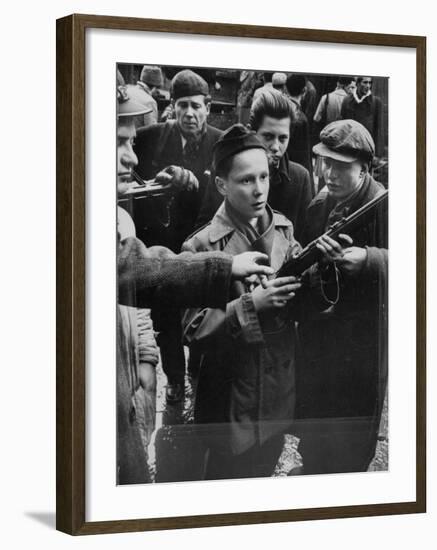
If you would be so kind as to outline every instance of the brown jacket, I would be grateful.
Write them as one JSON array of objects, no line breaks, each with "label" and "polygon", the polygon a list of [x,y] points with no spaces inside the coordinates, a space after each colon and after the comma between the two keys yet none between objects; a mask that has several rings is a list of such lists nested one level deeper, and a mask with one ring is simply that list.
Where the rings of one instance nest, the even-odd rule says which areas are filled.
[{"label": "brown jacket", "polygon": [[[259,317],[254,307],[251,295],[240,281],[231,285],[227,306],[220,309],[205,308],[188,310],[183,319],[184,336],[187,344],[198,346],[202,353],[202,360],[195,409],[195,422],[206,424],[207,444],[238,455],[256,444],[263,444],[271,437],[286,430],[292,422],[295,398],[294,381],[294,323],[289,320],[269,319]],[[183,243],[183,249],[192,252],[221,250],[233,256],[251,249],[247,239],[234,228],[223,204],[210,223]],[[281,214],[274,212],[272,225],[268,231],[275,231],[271,255],[271,265],[276,270],[291,256],[300,251],[300,246],[294,238],[292,223]]]}]

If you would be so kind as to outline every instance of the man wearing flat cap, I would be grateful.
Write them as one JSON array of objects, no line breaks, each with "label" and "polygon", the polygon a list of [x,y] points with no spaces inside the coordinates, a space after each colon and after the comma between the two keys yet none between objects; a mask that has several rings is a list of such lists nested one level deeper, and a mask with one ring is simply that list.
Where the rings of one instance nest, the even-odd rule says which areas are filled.
[{"label": "man wearing flat cap", "polygon": [[[343,236],[342,241],[349,244],[344,248],[331,238],[322,239],[333,264],[327,271],[321,282],[321,290],[328,309],[318,316],[310,316],[299,323],[299,338],[302,350],[302,355],[297,372],[297,415],[306,427],[302,434],[299,450],[302,455],[304,474],[366,471],[374,455],[387,381],[387,288],[388,266],[387,213],[380,209],[352,237]],[[374,142],[366,127],[353,120],[340,120],[328,124],[320,134],[320,141],[312,150],[322,157],[325,186],[313,200],[308,209],[302,242],[303,246],[323,234],[329,226],[357,210],[382,192],[385,188],[371,177],[369,170],[375,150]]]},{"label": "man wearing flat cap", "polygon": [[[170,92],[176,119],[153,125],[138,131],[135,148],[138,159],[137,173],[144,179],[154,178],[159,172],[171,166],[184,167],[184,177],[188,176],[192,180],[195,190],[180,192],[169,205],[167,201],[160,204],[155,202],[152,208],[145,204],[137,205],[135,220],[139,237],[148,245],[163,245],[178,253],[184,239],[193,231],[207,179],[204,172],[210,168],[213,146],[222,132],[208,125],[207,120],[210,108],[209,88],[207,82],[196,73],[190,70],[181,70],[173,77]],[[167,402],[179,402],[183,396],[185,365],[185,357],[181,342],[179,311],[163,309],[154,311],[155,328],[159,331],[158,342],[160,346],[163,362],[163,367],[168,379],[167,394]]]}]

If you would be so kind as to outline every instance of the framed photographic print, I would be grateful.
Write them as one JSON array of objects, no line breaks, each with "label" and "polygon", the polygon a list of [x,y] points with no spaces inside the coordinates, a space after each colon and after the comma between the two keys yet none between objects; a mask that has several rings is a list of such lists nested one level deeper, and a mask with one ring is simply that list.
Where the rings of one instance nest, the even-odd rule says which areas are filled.
[{"label": "framed photographic print", "polygon": [[425,512],[426,507],[425,384],[425,220],[426,42],[424,37],[77,15],[57,21],[57,529],[73,535]]}]

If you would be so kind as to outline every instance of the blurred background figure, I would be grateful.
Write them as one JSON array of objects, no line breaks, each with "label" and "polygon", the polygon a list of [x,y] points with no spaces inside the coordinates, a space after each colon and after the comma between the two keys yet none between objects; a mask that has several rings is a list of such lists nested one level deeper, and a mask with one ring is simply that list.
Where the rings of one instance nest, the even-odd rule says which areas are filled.
[{"label": "blurred background figure", "polygon": [[298,74],[292,74],[287,77],[286,86],[292,104],[293,118],[291,125],[291,137],[287,152],[291,160],[300,164],[306,168],[312,174],[310,139],[310,128],[308,119],[301,106],[301,102],[306,92],[306,81],[305,76]]},{"label": "blurred background figure", "polygon": [[253,101],[256,101],[260,95],[266,91],[270,91],[273,87],[272,81],[273,73],[271,72],[264,72],[263,75],[262,80],[264,84],[256,89],[253,95]]},{"label": "blurred background figure", "polygon": [[352,93],[343,100],[341,111],[341,118],[355,120],[363,125],[371,134],[375,142],[375,151],[376,157],[384,156],[384,137],[383,108],[381,99],[372,93],[373,78],[368,76],[359,76],[356,82],[356,90],[351,92]]},{"label": "blurred background figure", "polygon": [[158,121],[158,107],[156,99],[159,95],[159,88],[161,88],[163,84],[163,76],[160,67],[156,66],[144,65],[141,72],[140,77],[136,85],[128,86],[128,90],[127,90],[131,97],[144,106],[146,113],[141,116],[135,117],[135,124],[137,128],[144,126],[148,126]]},{"label": "blurred background figure", "polygon": [[313,119],[318,125],[320,132],[328,123],[341,119],[341,110],[344,98],[353,93],[355,87],[355,77],[349,76],[341,76],[337,82],[335,90],[322,96],[316,110]]},{"label": "blurred background figure", "polygon": [[273,74],[272,79],[272,87],[276,90],[283,93],[287,94],[286,83],[287,76],[285,73],[277,72]]}]

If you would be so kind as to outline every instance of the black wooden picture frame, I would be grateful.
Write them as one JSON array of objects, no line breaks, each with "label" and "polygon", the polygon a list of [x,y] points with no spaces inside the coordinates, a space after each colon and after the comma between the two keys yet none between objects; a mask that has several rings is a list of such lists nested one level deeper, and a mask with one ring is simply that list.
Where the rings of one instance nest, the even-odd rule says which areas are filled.
[{"label": "black wooden picture frame", "polygon": [[[426,512],[426,305],[426,62],[426,41],[425,37],[256,26],[85,15],[73,15],[57,20],[57,301],[57,529],[73,535],[248,524],[414,513]],[[92,522],[86,522],[85,443],[86,418],[85,399],[85,320],[86,316],[85,273],[86,242],[85,221],[86,190],[85,185],[85,84],[86,31],[90,28],[111,29],[265,39],[269,39],[408,48],[416,51],[417,117],[416,140],[417,251],[416,266],[417,280],[416,301],[417,305],[416,414],[416,500],[409,502],[253,512]]]}]

